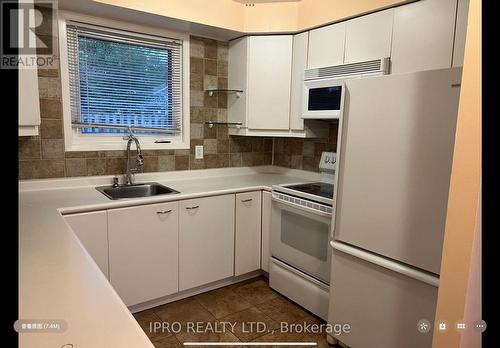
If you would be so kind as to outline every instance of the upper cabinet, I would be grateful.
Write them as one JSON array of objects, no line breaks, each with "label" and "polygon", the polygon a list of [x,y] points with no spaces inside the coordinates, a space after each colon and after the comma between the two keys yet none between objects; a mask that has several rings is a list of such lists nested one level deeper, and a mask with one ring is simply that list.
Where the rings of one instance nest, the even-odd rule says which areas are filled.
[{"label": "upper cabinet", "polygon": [[292,64],[292,35],[278,35],[276,36],[253,36],[248,38],[248,87],[247,92],[251,102],[248,105],[248,127],[252,129],[275,129],[288,130],[289,126],[291,66]]},{"label": "upper cabinet", "polygon": [[304,71],[307,67],[308,45],[308,40],[309,32],[298,34],[293,36],[292,66],[291,87],[290,110],[290,128],[293,130],[304,130],[304,121],[301,117],[302,107],[303,79]]},{"label": "upper cabinet", "polygon": [[391,53],[391,44],[394,14],[394,9],[389,9],[364,16],[347,21],[346,26],[344,63],[350,63],[364,61],[386,57],[390,57]]},{"label": "upper cabinet", "polygon": [[342,64],[344,60],[344,52],[346,32],[346,23],[344,22],[339,23],[312,30],[309,33],[308,63],[307,68],[315,68]]},{"label": "upper cabinet", "polygon": [[[38,80],[38,71],[36,66],[32,67],[23,67],[21,65],[18,71],[18,136],[35,136],[39,134],[40,118],[39,93]],[[28,17],[27,20],[34,23],[35,21],[35,11],[33,11],[33,0],[23,2],[24,8],[28,7],[30,11],[19,11],[19,16],[25,13]],[[26,61],[32,61],[36,60],[36,51],[26,55]],[[18,47],[24,47],[23,39],[23,35],[18,35],[19,45]],[[23,23],[22,18],[19,23]]]},{"label": "upper cabinet", "polygon": [[[241,128],[230,128],[230,134],[235,135],[300,137],[313,136],[326,136],[327,128],[312,122],[305,124],[300,117],[300,98],[296,98],[301,91],[303,71],[307,60],[307,34],[296,37],[289,35],[249,36],[230,42],[228,61],[228,88],[243,90],[241,95],[232,94],[228,95],[228,122],[241,122]],[[292,65],[292,57],[297,61]]]},{"label": "upper cabinet", "polygon": [[37,68],[22,68],[18,70],[18,108],[19,136],[34,136],[39,135],[40,117],[39,94]]},{"label": "upper cabinet", "polygon": [[450,68],[452,60],[457,0],[423,0],[409,4],[394,9],[394,23],[392,44],[391,65],[391,73],[401,73],[435,69]]},{"label": "upper cabinet", "polygon": [[469,0],[458,0],[457,17],[456,21],[455,40],[453,54],[453,58],[452,67],[459,67],[463,66],[464,55],[465,51],[465,45],[467,29],[468,12],[469,4]]},{"label": "upper cabinet", "polygon": [[290,92],[292,49],[292,35],[277,35],[275,36],[250,36],[233,41],[230,46],[229,53],[229,76],[228,85],[230,89],[240,89],[244,91],[241,96],[233,95],[228,95],[229,118],[231,122],[242,122],[243,126],[255,130],[289,130]]}]

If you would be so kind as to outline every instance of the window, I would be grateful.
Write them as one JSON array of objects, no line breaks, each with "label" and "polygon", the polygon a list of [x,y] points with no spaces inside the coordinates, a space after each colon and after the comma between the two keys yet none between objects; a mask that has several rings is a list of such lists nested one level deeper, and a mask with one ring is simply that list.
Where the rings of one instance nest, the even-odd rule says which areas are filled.
[{"label": "window", "polygon": [[87,150],[120,149],[124,147],[123,134],[133,130],[135,135],[140,136],[144,148],[187,148],[189,144],[189,121],[188,105],[183,97],[185,93],[185,40],[157,36],[101,26],[67,19],[65,23],[65,43],[60,40],[66,50],[61,50],[61,64],[64,59],[67,63],[67,81],[62,74],[63,88],[63,105],[65,116],[65,131],[70,133],[69,137],[65,136],[67,150]]}]

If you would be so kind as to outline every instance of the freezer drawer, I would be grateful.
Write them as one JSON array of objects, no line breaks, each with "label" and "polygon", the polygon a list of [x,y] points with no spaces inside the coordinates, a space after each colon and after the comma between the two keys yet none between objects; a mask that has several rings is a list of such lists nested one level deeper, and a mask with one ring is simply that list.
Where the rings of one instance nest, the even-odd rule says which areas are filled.
[{"label": "freezer drawer", "polygon": [[[417,280],[419,271],[413,271],[405,266],[394,263],[394,270],[389,269],[341,251],[334,249],[332,257],[330,299],[328,321],[332,323],[350,323],[352,332],[335,337],[343,343],[353,348],[371,348],[375,347],[394,348],[424,348],[432,346],[432,330],[428,333],[420,333],[417,329],[417,322],[422,319],[427,319],[433,327],[437,297],[437,283],[432,276],[422,273],[421,280]],[[379,264],[386,262],[393,262],[383,259]]]}]

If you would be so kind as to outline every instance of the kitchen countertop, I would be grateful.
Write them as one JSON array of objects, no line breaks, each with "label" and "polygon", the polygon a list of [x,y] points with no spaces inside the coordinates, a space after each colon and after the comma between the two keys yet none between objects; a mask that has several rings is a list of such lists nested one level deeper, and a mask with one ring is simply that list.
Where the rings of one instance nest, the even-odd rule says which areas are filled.
[{"label": "kitchen countertop", "polygon": [[112,176],[60,179],[52,179],[19,181],[19,305],[20,319],[41,319],[66,320],[67,330],[59,333],[21,333],[20,337],[20,347],[43,347],[58,348],[69,343],[76,347],[154,347],[151,343],[123,302],[60,214],[73,213],[194,198],[198,197],[257,190],[268,190],[275,184],[314,181],[319,179],[319,173],[294,170],[273,166],[215,169],[137,174],[136,182],[154,181],[177,190],[180,194],[120,200],[111,200],[96,190],[95,186],[112,184]]}]

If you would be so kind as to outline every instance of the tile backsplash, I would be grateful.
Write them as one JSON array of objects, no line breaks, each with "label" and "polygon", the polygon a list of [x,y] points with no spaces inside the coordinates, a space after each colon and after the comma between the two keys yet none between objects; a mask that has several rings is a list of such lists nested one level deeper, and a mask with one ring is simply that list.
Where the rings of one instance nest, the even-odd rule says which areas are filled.
[{"label": "tile backsplash", "polygon": [[293,138],[275,138],[274,145],[274,160],[273,164],[294,169],[300,169],[312,171],[319,171],[319,164],[322,151],[336,151],[337,145],[338,121],[332,121],[324,124],[329,127],[329,134],[328,138],[311,138],[307,139]]},{"label": "tile backsplash", "polygon": [[[214,120],[227,121],[227,96],[223,94],[214,94],[211,98],[204,90],[211,88],[227,88],[228,60],[228,43],[205,38],[190,36],[190,92],[191,144],[190,149],[180,150],[145,150],[143,171],[147,172],[245,166],[268,165],[273,164],[292,168],[318,171],[320,151],[336,149],[336,127],[332,124],[329,138],[320,139],[270,138],[229,136],[227,126],[219,125],[209,128],[204,122]],[[41,123],[39,136],[31,137],[19,137],[18,145],[19,165],[19,179],[28,179],[123,174],[126,170],[126,151],[95,151],[73,152],[65,151],[64,145],[60,76],[59,69],[38,69],[40,100]],[[195,159],[194,150],[196,145],[204,145],[204,159]]]}]

